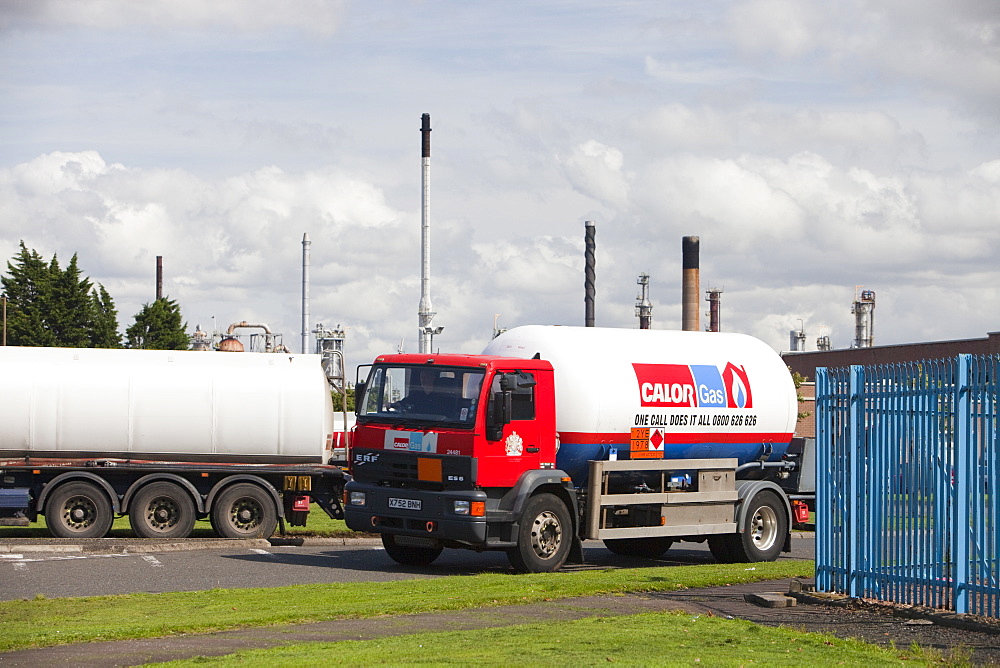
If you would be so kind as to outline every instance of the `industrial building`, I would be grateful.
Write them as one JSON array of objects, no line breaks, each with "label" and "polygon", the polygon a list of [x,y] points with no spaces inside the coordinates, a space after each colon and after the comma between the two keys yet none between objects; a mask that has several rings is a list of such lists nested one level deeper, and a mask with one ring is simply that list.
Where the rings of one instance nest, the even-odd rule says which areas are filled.
[{"label": "industrial building", "polygon": [[935,342],[914,343],[803,352],[782,352],[782,358],[791,370],[800,374],[810,381],[815,380],[815,369],[819,367],[840,367],[854,365],[863,365],[911,362],[934,358],[951,357],[960,354],[1000,354],[1000,332],[991,332],[984,338],[967,339]]}]

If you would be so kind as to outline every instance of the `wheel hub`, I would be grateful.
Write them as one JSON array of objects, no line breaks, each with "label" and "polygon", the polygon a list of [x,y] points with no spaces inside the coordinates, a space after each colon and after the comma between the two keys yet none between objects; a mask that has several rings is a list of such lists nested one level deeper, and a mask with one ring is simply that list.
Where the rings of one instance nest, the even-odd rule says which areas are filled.
[{"label": "wheel hub", "polygon": [[545,511],[535,518],[531,535],[532,548],[539,557],[550,558],[558,551],[562,537],[562,530],[557,516],[550,511]]},{"label": "wheel hub", "polygon": [[763,506],[756,512],[751,521],[751,528],[752,538],[758,549],[765,551],[771,548],[777,539],[777,529],[778,521],[773,509],[767,506]]}]

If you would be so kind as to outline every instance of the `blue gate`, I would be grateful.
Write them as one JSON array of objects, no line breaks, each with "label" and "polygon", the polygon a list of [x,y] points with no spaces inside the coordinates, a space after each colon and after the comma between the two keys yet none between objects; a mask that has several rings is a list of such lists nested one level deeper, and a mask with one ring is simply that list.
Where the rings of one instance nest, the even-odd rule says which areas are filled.
[{"label": "blue gate", "polygon": [[1000,357],[963,355],[953,358],[898,364],[816,369],[817,480],[816,535],[816,581],[818,590],[1000,618],[1000,589],[998,563],[1000,556],[1000,449],[997,410]]}]

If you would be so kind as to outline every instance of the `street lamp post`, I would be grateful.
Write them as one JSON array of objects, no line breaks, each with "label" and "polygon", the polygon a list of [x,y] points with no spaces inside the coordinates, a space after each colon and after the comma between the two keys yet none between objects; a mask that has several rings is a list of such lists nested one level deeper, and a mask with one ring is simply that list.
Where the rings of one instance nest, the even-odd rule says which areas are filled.
[{"label": "street lamp post", "polygon": [[0,301],[2,301],[2,318],[3,322],[2,335],[2,345],[6,347],[7,329],[7,297],[5,293],[0,296]]}]

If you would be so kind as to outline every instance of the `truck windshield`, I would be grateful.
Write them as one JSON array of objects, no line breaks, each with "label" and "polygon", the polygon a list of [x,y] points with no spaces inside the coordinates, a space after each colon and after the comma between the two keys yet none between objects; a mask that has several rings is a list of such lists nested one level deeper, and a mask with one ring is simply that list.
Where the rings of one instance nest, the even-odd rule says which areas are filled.
[{"label": "truck windshield", "polygon": [[473,427],[484,374],[483,369],[423,365],[417,366],[401,366],[377,365],[372,368],[358,411],[359,422],[367,422],[375,419],[396,424],[405,423],[418,423],[436,426]]}]

